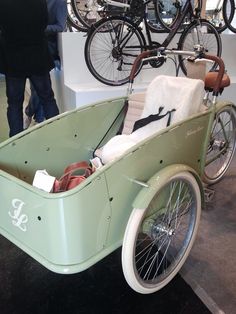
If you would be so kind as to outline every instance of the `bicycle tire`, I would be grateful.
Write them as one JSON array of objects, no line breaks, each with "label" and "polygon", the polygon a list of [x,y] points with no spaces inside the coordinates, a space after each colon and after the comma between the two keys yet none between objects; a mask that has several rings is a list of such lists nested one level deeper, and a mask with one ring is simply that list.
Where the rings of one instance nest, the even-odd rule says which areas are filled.
[{"label": "bicycle tire", "polygon": [[217,29],[218,33],[220,33],[227,29],[227,27],[226,18],[228,21],[232,21],[233,15],[233,4],[234,0],[233,1],[229,0],[224,0],[221,8],[214,8],[206,9],[206,19]]},{"label": "bicycle tire", "polygon": [[162,26],[159,21],[156,15],[155,5],[155,1],[157,1],[158,0],[153,0],[146,4],[147,8],[146,12],[147,16],[147,23],[150,31],[153,32],[166,32],[166,31]]},{"label": "bicycle tire", "polygon": [[75,14],[72,5],[71,0],[67,0],[67,26],[69,30],[69,31],[73,32],[74,30],[78,31],[87,32],[87,27],[85,27],[80,23]]},{"label": "bicycle tire", "polygon": [[230,165],[235,152],[236,144],[236,115],[235,108],[230,105],[231,104],[226,104],[225,106],[216,111],[215,116],[213,123],[209,141],[208,146],[206,157],[206,165],[204,170],[203,179],[204,183],[209,185],[217,183],[220,181],[228,169]]},{"label": "bicycle tire", "polygon": [[[236,6],[235,0],[225,0],[223,4],[223,15],[225,23],[229,30],[233,32],[234,33],[236,33],[236,23],[235,25],[231,22],[235,22],[234,19],[235,18]],[[229,12],[227,10],[228,8],[227,3],[230,2],[231,11],[230,15]]]},{"label": "bicycle tire", "polygon": [[154,1],[154,4],[156,19],[160,24],[162,28],[169,32],[175,22],[179,17],[181,13],[181,5],[176,5],[175,7],[175,3],[171,0],[165,0],[159,1],[161,0],[158,0]]},{"label": "bicycle tire", "polygon": [[[194,46],[199,45],[203,46],[204,50],[207,54],[218,55],[216,56],[221,56],[222,50],[222,44],[220,36],[215,27],[211,23],[204,19],[200,19],[199,24],[198,21],[194,21],[185,29],[181,35],[179,40],[178,49],[181,50],[194,51]],[[179,65],[183,73],[187,76],[186,59],[182,55],[178,56],[179,60]],[[209,62],[206,65],[206,71],[214,70],[218,66],[215,62],[212,66]],[[198,35],[197,28],[199,25],[201,27],[201,31],[202,37],[201,35],[200,41]]]},{"label": "bicycle tire", "polygon": [[98,13],[97,13],[99,6],[96,0],[91,2],[90,2],[93,6],[87,5],[88,1],[86,0],[82,2],[77,0],[71,0],[71,4],[76,17],[79,21],[85,28],[89,29],[93,23],[101,19],[99,18],[98,20]]},{"label": "bicycle tire", "polygon": [[[136,24],[124,17],[110,17],[96,23],[91,29],[86,40],[85,45],[84,53],[87,66],[92,75],[99,81],[107,85],[116,86],[122,85],[128,82],[132,65],[135,59],[146,47],[146,42],[143,34]],[[141,66],[137,69],[136,76],[141,69]],[[122,43],[125,39],[124,47],[122,47]]]}]

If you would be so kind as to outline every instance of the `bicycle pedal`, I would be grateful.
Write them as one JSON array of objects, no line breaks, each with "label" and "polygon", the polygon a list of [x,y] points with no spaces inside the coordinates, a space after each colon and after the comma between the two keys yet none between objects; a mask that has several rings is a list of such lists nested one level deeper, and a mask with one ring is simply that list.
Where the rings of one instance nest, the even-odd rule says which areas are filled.
[{"label": "bicycle pedal", "polygon": [[205,202],[208,203],[212,201],[215,193],[215,191],[206,187],[204,187]]}]

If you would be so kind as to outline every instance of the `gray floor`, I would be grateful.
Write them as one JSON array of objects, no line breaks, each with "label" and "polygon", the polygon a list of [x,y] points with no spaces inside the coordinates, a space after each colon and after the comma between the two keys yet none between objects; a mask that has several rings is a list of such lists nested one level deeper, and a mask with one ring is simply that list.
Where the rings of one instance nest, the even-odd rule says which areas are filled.
[{"label": "gray floor", "polygon": [[[206,208],[202,213],[201,221],[198,236],[190,255],[181,272],[182,276],[192,287],[198,295],[213,313],[217,313],[236,314],[236,216],[235,203],[236,161],[235,157],[230,169],[222,181],[214,186],[215,194],[212,202],[207,204]],[[8,137],[8,127],[6,117],[6,102],[4,82],[0,77],[0,142]]]},{"label": "gray floor", "polygon": [[235,156],[230,168],[224,178],[216,185],[212,188],[215,192],[212,202],[208,203],[205,210],[203,210],[198,235],[190,255],[182,270],[181,274],[213,313],[219,313],[236,314],[236,207],[235,203],[236,179],[236,156]]}]

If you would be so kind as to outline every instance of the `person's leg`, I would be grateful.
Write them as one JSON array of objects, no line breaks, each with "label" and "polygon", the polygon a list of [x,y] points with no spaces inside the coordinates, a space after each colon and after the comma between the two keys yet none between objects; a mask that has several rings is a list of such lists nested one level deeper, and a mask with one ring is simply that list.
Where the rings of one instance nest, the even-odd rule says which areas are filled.
[{"label": "person's leg", "polygon": [[12,77],[6,76],[6,92],[8,103],[7,114],[8,122],[10,130],[9,135],[10,137],[22,131],[23,131],[23,109],[24,95],[26,79],[26,78],[19,77],[21,78],[16,77]]},{"label": "person's leg", "polygon": [[29,103],[25,109],[25,113],[31,121],[30,117],[31,118],[34,116],[35,121],[39,123],[43,121],[44,121],[44,117],[43,106],[39,98],[33,85],[30,80],[31,97],[30,95]]},{"label": "person's leg", "polygon": [[51,81],[49,73],[47,75],[41,76],[32,75],[30,78],[31,82],[35,89],[38,96],[43,107],[44,114],[46,119],[48,119],[59,114],[59,112],[51,85]]}]

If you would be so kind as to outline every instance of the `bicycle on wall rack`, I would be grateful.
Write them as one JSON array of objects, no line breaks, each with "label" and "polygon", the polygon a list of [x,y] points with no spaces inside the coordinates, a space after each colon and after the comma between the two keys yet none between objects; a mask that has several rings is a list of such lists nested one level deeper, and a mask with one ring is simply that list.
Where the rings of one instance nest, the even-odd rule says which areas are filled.
[{"label": "bicycle on wall rack", "polygon": [[[76,17],[79,22],[84,28],[88,30],[93,24],[106,17],[113,16],[126,16],[130,8],[131,7],[137,9],[137,5],[140,6],[140,1],[132,0],[120,0],[122,1],[112,0],[70,0],[73,11]],[[147,7],[147,16],[148,24],[150,28],[153,32],[158,32],[165,31],[159,21],[158,14],[159,10],[158,7],[160,6],[166,9],[166,6],[162,3],[171,1],[169,0],[151,0]]]},{"label": "bicycle on wall rack", "polygon": [[[193,7],[191,0],[187,0],[183,6],[182,13],[176,21],[164,41],[160,43],[152,41],[150,30],[148,26],[147,19],[144,13],[146,7],[150,0],[142,2],[143,6],[139,13],[142,13],[143,21],[146,33],[146,39],[138,23],[133,22],[130,16],[122,17],[119,16],[106,18],[93,25],[86,40],[84,53],[85,55],[85,60],[89,70],[95,78],[106,85],[119,86],[127,83],[129,79],[129,74],[135,58],[142,52],[146,50],[150,50],[160,47],[168,47],[180,28],[186,16],[191,15],[191,23],[185,28],[180,37],[177,46],[177,50],[184,50],[193,51],[196,45],[203,47],[205,52],[215,55],[220,56],[222,49],[222,45],[220,37],[216,29],[211,23],[206,20],[201,18],[202,1],[198,0],[198,4],[196,8]],[[182,55],[178,56],[179,65],[184,74],[187,74],[186,61]],[[150,63],[151,66],[156,68],[161,66],[166,61],[163,59],[159,59]],[[141,69],[141,65],[137,70],[136,76]],[[216,64],[213,64],[212,69],[216,67]]]},{"label": "bicycle on wall rack", "polygon": [[[206,0],[204,9],[202,13],[205,18],[216,27],[217,31],[220,33],[227,28],[227,21],[232,21],[235,9],[234,0]],[[168,31],[172,28],[173,24],[179,17],[182,13],[183,4],[183,0],[160,0],[159,4],[156,8],[157,14],[158,19],[161,26]],[[183,25],[183,29],[190,21],[190,17],[186,15]]]},{"label": "bicycle on wall rack", "polygon": [[[119,0],[121,1],[113,0],[69,0],[74,16],[75,23],[84,31],[88,30],[94,23],[105,17],[117,15],[125,16],[131,2],[137,0]],[[167,31],[169,32],[173,24],[182,12],[183,5],[187,0],[152,0],[147,5],[147,18],[149,26],[152,32],[163,32]],[[216,27],[218,32],[224,31],[231,22],[232,21],[235,9],[235,0],[206,0],[206,8],[204,17]],[[186,17],[181,30],[190,22],[188,17]]]}]

